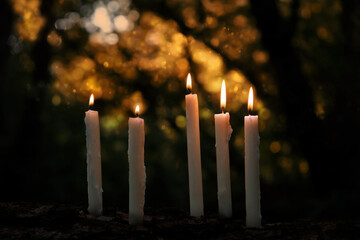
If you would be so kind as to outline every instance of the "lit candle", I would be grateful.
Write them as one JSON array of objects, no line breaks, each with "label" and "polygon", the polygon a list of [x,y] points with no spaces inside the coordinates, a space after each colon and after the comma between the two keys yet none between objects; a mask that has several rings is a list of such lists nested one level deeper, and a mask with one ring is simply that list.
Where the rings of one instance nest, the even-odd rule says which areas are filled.
[{"label": "lit candle", "polygon": [[221,90],[221,104],[222,114],[215,114],[215,121],[216,153],[217,172],[218,194],[218,201],[219,213],[220,217],[227,218],[232,217],[232,211],[231,188],[230,172],[229,153],[229,147],[228,143],[231,137],[232,131],[233,131],[230,124],[230,116],[228,112],[224,113],[226,105],[226,93],[225,82],[223,80]]},{"label": "lit candle", "polygon": [[135,111],[137,118],[129,118],[129,135],[128,144],[129,176],[129,223],[133,225],[137,225],[142,224],[144,212],[143,211],[145,200],[146,177],[144,161],[144,146],[145,142],[144,121],[143,119],[139,117],[139,105],[137,105]]},{"label": "lit candle", "polygon": [[94,96],[92,93],[89,102],[89,109],[86,113],[85,117],[86,131],[87,160],[87,171],[88,193],[88,202],[89,206],[88,209],[89,213],[95,216],[100,216],[103,210],[102,197],[102,187],[101,164],[100,134],[98,112],[90,109],[94,103]]},{"label": "lit candle", "polygon": [[253,110],[253,91],[250,87],[248,103],[249,116],[245,116],[244,123],[245,121],[245,179],[246,201],[246,223],[247,227],[261,227],[261,221],[260,198],[260,190],[259,167],[259,159],[260,155],[259,150],[260,139],[258,129],[258,115],[251,115],[251,111]]},{"label": "lit candle", "polygon": [[190,215],[196,217],[203,216],[203,194],[202,183],[201,160],[200,142],[199,123],[199,118],[198,101],[197,94],[192,94],[191,90],[192,88],[191,77],[190,72],[187,77],[187,83],[186,85],[187,89],[190,93],[185,96],[186,104],[187,144],[188,158],[189,189],[190,197]]}]

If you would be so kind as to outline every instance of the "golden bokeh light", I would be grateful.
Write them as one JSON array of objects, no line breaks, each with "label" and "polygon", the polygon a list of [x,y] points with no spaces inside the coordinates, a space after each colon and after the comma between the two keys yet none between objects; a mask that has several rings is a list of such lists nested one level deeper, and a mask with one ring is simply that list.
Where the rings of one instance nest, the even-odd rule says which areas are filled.
[{"label": "golden bokeh light", "polygon": [[281,149],[281,145],[280,142],[276,141],[274,141],[270,144],[269,148],[272,153],[279,153]]},{"label": "golden bokeh light", "polygon": [[249,1],[245,0],[233,1],[234,2],[229,1],[225,1],[217,0],[213,1],[209,0],[203,0],[202,3],[204,6],[206,10],[210,12],[216,16],[220,16],[231,13],[235,12],[241,7],[243,7],[247,5]]},{"label": "golden bokeh light", "polygon": [[200,111],[200,118],[203,119],[210,119],[212,116],[213,118],[214,112],[207,108],[201,108]]},{"label": "golden bokeh light", "polygon": [[220,91],[220,85],[216,83],[222,80],[221,79],[224,74],[224,64],[222,59],[220,55],[209,48],[202,42],[197,40],[192,37],[188,37],[189,47],[188,45],[190,55],[193,61],[200,67],[201,71],[197,76],[197,80],[203,85],[206,91],[211,93],[215,93]]},{"label": "golden bokeh light", "polygon": [[267,166],[261,165],[260,168],[260,172],[261,178],[265,180],[268,183],[272,183],[274,180],[274,172],[272,167],[271,166]]},{"label": "golden bokeh light", "polygon": [[254,51],[252,56],[254,61],[259,64],[263,64],[267,62],[268,60],[268,54],[266,52],[257,50],[255,51]]},{"label": "golden bokeh light", "polygon": [[248,23],[248,18],[246,16],[242,15],[238,15],[234,17],[233,22],[234,26],[241,27],[246,27]]},{"label": "golden bokeh light", "polygon": [[52,31],[48,34],[47,39],[48,43],[53,46],[56,47],[60,46],[62,43],[62,38],[54,31]]},{"label": "golden bokeh light", "polygon": [[293,159],[286,157],[281,157],[279,160],[279,164],[282,169],[285,173],[291,173],[292,171],[292,170],[294,163]]},{"label": "golden bokeh light", "polygon": [[[95,71],[95,62],[91,59],[86,57],[78,56],[73,58],[71,62],[66,65],[59,61],[54,61],[51,65],[51,72],[55,77],[54,88],[65,96],[69,99],[74,99],[74,97],[85,98],[83,97],[88,97],[92,91],[96,96],[106,99],[110,99],[113,97],[114,93],[113,89],[115,88],[112,81],[106,76],[102,74]],[[74,96],[74,88],[77,95]]]},{"label": "golden bokeh light", "polygon": [[98,27],[101,31],[105,33],[109,33],[113,31],[113,25],[107,9],[105,6],[106,5],[101,5],[97,7],[94,12],[91,20],[92,24]]},{"label": "golden bokeh light", "polygon": [[182,129],[185,129],[186,127],[186,120],[185,116],[181,115],[177,115],[179,116],[176,116],[175,121],[176,126]]},{"label": "golden bokeh light", "polygon": [[55,107],[56,106],[60,105],[61,101],[61,97],[60,96],[56,94],[56,96],[55,94],[52,98],[52,103]]},{"label": "golden bokeh light", "polygon": [[14,11],[19,17],[16,24],[16,28],[20,38],[28,41],[32,42],[36,40],[40,31],[45,23],[45,18],[41,15],[40,8],[41,0],[10,0]]},{"label": "golden bokeh light", "polygon": [[309,166],[307,162],[305,161],[301,161],[299,164],[299,169],[301,173],[305,175],[306,174],[309,172]]}]

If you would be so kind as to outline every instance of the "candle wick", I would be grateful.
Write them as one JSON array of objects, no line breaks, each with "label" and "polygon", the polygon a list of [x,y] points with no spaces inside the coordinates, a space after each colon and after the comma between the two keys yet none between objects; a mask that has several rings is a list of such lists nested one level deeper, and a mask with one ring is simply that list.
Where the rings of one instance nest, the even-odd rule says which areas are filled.
[{"label": "candle wick", "polygon": [[89,105],[89,110],[93,110],[93,105]]},{"label": "candle wick", "polygon": [[136,117],[139,118],[139,114],[137,113],[136,112]]},{"label": "candle wick", "polygon": [[187,88],[187,92],[190,94],[192,94],[192,92],[191,88]]},{"label": "candle wick", "polygon": [[224,114],[225,110],[225,108],[224,107],[220,108],[222,109],[222,114]]}]

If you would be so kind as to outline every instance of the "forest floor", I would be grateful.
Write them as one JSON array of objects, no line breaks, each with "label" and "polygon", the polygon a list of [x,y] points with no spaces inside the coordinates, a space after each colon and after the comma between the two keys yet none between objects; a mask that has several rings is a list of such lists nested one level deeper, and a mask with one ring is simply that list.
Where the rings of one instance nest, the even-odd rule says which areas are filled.
[{"label": "forest floor", "polygon": [[350,239],[360,239],[360,221],[316,221],[305,219],[299,219],[288,222],[263,222],[262,228],[256,229],[246,228],[244,219],[219,219],[216,214],[197,219],[189,216],[188,213],[178,210],[164,209],[155,211],[150,209],[146,210],[143,226],[129,226],[128,221],[128,213],[114,209],[105,210],[103,216],[95,218],[87,213],[85,208],[58,204],[41,204],[16,202],[14,203],[0,203],[0,239],[302,239],[306,240],[317,239]]}]

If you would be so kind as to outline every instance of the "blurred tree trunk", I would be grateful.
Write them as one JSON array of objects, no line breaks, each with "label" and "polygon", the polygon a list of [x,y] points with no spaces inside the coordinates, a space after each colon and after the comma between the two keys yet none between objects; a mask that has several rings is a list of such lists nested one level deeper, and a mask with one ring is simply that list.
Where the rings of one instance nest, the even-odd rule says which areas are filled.
[{"label": "blurred tree trunk", "polygon": [[0,176],[1,174],[0,183],[0,188],[4,191],[2,195],[6,195],[9,184],[10,179],[6,179],[6,176],[8,176],[8,171],[10,162],[8,159],[11,152],[8,148],[14,143],[14,139],[9,128],[7,124],[13,117],[8,112],[9,106],[6,104],[9,99],[6,99],[10,96],[9,91],[11,90],[11,86],[9,87],[9,82],[12,82],[6,77],[7,69],[9,66],[8,62],[11,56],[10,53],[9,37],[12,31],[13,24],[14,20],[14,15],[9,1],[0,1],[0,22],[3,23],[2,25],[0,37],[0,72],[3,78],[4,79],[0,79],[0,141],[1,161]]},{"label": "blurred tree trunk", "polygon": [[340,184],[337,173],[337,164],[339,160],[335,156],[333,151],[337,148],[331,144],[328,133],[325,129],[325,125],[321,120],[316,117],[313,99],[311,89],[301,69],[301,64],[292,43],[293,35],[296,27],[298,16],[299,0],[292,1],[292,13],[290,19],[284,19],[279,12],[275,0],[250,0],[252,12],[257,22],[257,26],[261,33],[261,40],[265,48],[269,53],[270,59],[275,69],[276,78],[279,85],[279,92],[283,107],[287,116],[287,126],[289,137],[296,148],[302,152],[304,156],[309,162],[311,178],[320,190],[325,190],[329,191],[333,188],[335,184]]},{"label": "blurred tree trunk", "polygon": [[[26,161],[31,160],[33,165],[33,169],[37,170],[37,174],[30,173],[30,177],[34,179],[33,181],[38,183],[35,191],[39,192],[43,192],[49,189],[47,181],[43,181],[43,176],[45,176],[50,169],[45,169],[48,165],[41,162],[50,157],[48,153],[49,146],[47,146],[49,140],[45,138],[44,125],[47,121],[43,118],[48,117],[45,112],[49,111],[44,107],[49,106],[48,102],[47,94],[51,77],[49,70],[49,64],[51,61],[52,51],[47,41],[47,37],[54,25],[54,17],[52,11],[54,0],[42,0],[40,8],[41,14],[45,19],[45,23],[42,29],[41,29],[35,42],[28,51],[34,62],[35,68],[30,77],[32,89],[32,94],[27,96],[24,103],[25,107],[24,116],[32,116],[29,118],[25,118],[21,125],[24,129],[23,140],[24,145],[23,147],[27,156],[23,156]],[[35,200],[42,199],[43,196],[31,196],[29,200]],[[28,199],[30,195],[26,194],[22,199]],[[26,144],[32,141],[38,144]],[[35,189],[32,186],[32,191]]]},{"label": "blurred tree trunk", "polygon": [[[41,196],[32,193],[35,192],[44,192],[47,181],[43,181],[42,174],[40,170],[43,165],[39,162],[46,158],[39,157],[46,151],[46,142],[42,141],[43,129],[42,121],[46,99],[47,84],[50,78],[48,67],[51,56],[51,50],[47,42],[47,35],[54,23],[48,20],[53,18],[51,16],[51,8],[54,1],[42,1],[42,6],[41,11],[45,18],[45,25],[39,34],[35,42],[26,42],[26,40],[22,40],[23,48],[20,52],[10,55],[10,47],[6,42],[13,30],[16,37],[16,35],[13,10],[8,0],[1,3],[1,10],[0,18],[5,22],[1,39],[6,44],[1,44],[1,53],[0,58],[2,63],[0,67],[4,70],[5,81],[0,81],[1,86],[0,111],[3,116],[0,125],[3,129],[1,129],[1,136],[4,137],[5,144],[1,144],[4,149],[3,172],[0,185],[6,194],[1,198],[4,200],[30,200],[41,199]],[[22,56],[29,56],[33,62],[35,67],[33,71],[25,70],[23,64]],[[9,19],[14,20],[9,23]],[[32,182],[27,180],[32,178]],[[36,182],[36,187],[32,184]],[[22,188],[22,192],[17,190]],[[41,191],[36,189],[44,189]]]},{"label": "blurred tree trunk", "polygon": [[348,185],[352,191],[359,191],[353,187],[360,187],[360,181],[358,177],[358,172],[360,168],[360,163],[359,158],[360,154],[359,149],[359,142],[357,139],[360,133],[360,100],[359,96],[360,90],[360,31],[360,2],[357,0],[342,0],[342,28],[344,40],[344,49],[341,61],[342,78],[335,84],[338,85],[336,99],[337,109],[335,109],[333,118],[336,125],[334,128],[338,129],[336,139],[337,148],[339,149],[338,164],[341,165],[348,163],[346,168],[342,168],[342,176],[347,177]]},{"label": "blurred tree trunk", "polygon": [[[11,8],[8,1],[2,1],[0,4],[0,21],[4,23],[4,22],[8,22],[2,26],[2,32],[0,35],[0,72],[2,73],[5,71],[7,59],[9,55],[10,51],[10,49],[7,41],[11,32],[11,28],[12,24],[8,24],[9,18],[12,23],[13,17],[13,16]],[[4,96],[3,91],[6,91],[3,78],[0,81],[0,92],[1,90],[0,99],[0,132],[1,140],[0,138],[1,143],[3,143],[3,139],[1,138],[5,138],[4,120],[5,116],[4,111]]]}]

